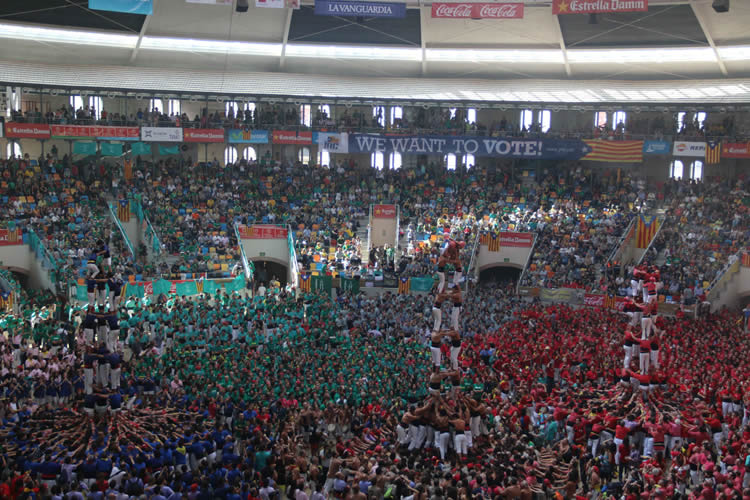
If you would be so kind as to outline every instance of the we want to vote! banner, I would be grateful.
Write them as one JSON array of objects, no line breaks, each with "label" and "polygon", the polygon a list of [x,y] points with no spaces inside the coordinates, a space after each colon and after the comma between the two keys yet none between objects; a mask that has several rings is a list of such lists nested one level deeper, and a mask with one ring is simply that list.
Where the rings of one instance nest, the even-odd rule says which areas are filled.
[{"label": "we want to vote! banner", "polygon": [[464,136],[423,136],[419,135],[389,136],[374,134],[349,134],[349,153],[396,152],[403,154],[438,154],[443,155],[452,153],[457,155],[472,154],[476,156],[506,158],[549,159],[562,159],[573,160],[581,158],[591,152],[592,148],[580,140],[534,139],[497,138],[484,138]]},{"label": "we want to vote! banner", "polygon": [[552,0],[552,12],[554,15],[565,14],[581,14],[604,13],[631,12],[648,11],[648,0]]}]

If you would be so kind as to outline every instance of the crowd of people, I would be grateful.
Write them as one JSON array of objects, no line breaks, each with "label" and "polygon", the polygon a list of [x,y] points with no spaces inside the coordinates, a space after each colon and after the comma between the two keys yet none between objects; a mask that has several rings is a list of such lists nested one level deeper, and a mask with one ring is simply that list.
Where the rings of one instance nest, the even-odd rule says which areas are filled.
[{"label": "crowd of people", "polygon": [[105,109],[97,109],[91,104],[82,103],[76,108],[70,105],[43,112],[37,107],[11,111],[12,121],[16,122],[61,124],[151,126],[197,128],[265,129],[276,128],[322,129],[326,131],[375,131],[385,129],[405,131],[439,131],[445,133],[486,135],[491,136],[573,136],[590,135],[615,139],[627,139],[634,136],[651,135],[658,137],[670,136],[683,140],[711,137],[745,137],[748,131],[739,128],[733,115],[707,117],[704,112],[682,112],[668,116],[645,117],[631,114],[627,120],[613,113],[612,118],[590,126],[570,128],[569,123],[552,123],[550,110],[546,110],[546,121],[529,110],[503,114],[502,118],[489,121],[479,120],[475,108],[416,108],[400,107],[398,113],[383,106],[338,110],[333,117],[330,105],[305,105],[229,102],[220,110],[201,107],[199,113],[190,115],[168,101],[157,100],[146,103],[134,102],[130,112],[111,112]]},{"label": "crowd of people", "polygon": [[[69,269],[71,283],[82,278],[88,289],[88,305],[82,309],[55,296],[23,289],[19,315],[5,314],[0,323],[0,498],[322,499],[533,498],[737,498],[750,496],[747,395],[749,340],[738,315],[725,311],[697,318],[659,316],[658,295],[702,285],[747,241],[746,184],[671,182],[661,186],[561,165],[521,180],[503,166],[451,173],[436,165],[375,173],[352,164],[346,168],[238,162],[220,170],[181,161],[133,162],[133,178],[126,181],[116,169],[96,169],[51,156],[35,165],[25,160],[0,161],[3,183],[0,207],[9,215],[6,226],[39,233],[51,254]],[[226,273],[222,267],[239,261],[233,224],[274,223],[291,228],[302,269],[367,272],[357,234],[369,203],[397,202],[401,215],[401,248],[381,249],[395,275],[436,277],[430,294],[322,294],[272,286],[260,293],[222,291],[188,297],[119,298],[124,275],[136,274]],[[536,232],[537,240],[525,283],[537,286],[600,287],[607,260],[632,218],[663,206],[668,219],[647,259],[653,266],[633,268],[619,285],[629,297],[622,311],[550,304],[515,296],[515,283],[481,285],[462,292],[474,243],[482,233],[511,230]],[[141,202],[168,253],[181,256],[167,268],[131,258],[107,223],[105,196]]]}]

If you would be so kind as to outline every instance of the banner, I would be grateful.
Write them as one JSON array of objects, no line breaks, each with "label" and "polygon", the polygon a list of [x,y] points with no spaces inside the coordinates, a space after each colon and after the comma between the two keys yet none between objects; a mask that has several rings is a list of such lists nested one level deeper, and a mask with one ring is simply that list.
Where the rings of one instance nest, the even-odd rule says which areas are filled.
[{"label": "banner", "polygon": [[97,146],[95,142],[83,142],[77,141],[73,143],[73,154],[82,155],[95,155],[97,151]]},{"label": "banner", "polygon": [[500,239],[498,235],[496,234],[490,234],[488,240],[488,251],[493,252],[499,252],[500,248]]},{"label": "banner", "polygon": [[69,125],[52,125],[50,129],[52,137],[71,139],[79,138],[86,139],[112,140],[125,141],[133,141],[138,140],[140,131],[138,127],[89,126]]},{"label": "banner", "polygon": [[318,145],[319,148],[323,151],[327,151],[331,153],[349,153],[348,138],[348,133],[333,133],[313,132],[312,142]]},{"label": "banner", "polygon": [[474,19],[521,19],[524,15],[524,3],[456,3],[432,2],[432,18]]},{"label": "banner", "polygon": [[153,145],[141,142],[136,142],[131,145],[131,154],[136,156],[143,155],[148,155],[152,154],[152,146]]},{"label": "banner", "polygon": [[419,135],[389,136],[374,134],[349,134],[349,153],[396,152],[404,154],[434,154],[445,155],[451,153],[458,155],[469,154],[485,157],[539,159],[577,160],[591,152],[592,148],[582,141],[576,140],[498,138],[479,138],[471,136],[423,136]]},{"label": "banner", "polygon": [[674,141],[673,154],[675,156],[698,157],[705,157],[706,143],[704,142],[696,142]]},{"label": "banner", "polygon": [[643,161],[643,141],[615,141],[600,139],[586,139],[583,141],[592,148],[592,151],[583,157],[582,160],[590,161],[639,163]]},{"label": "banner", "polygon": [[184,129],[183,135],[184,137],[184,142],[201,143],[224,143],[224,129]]},{"label": "banner", "polygon": [[5,123],[5,136],[8,138],[22,138],[45,139],[50,138],[50,129],[49,125],[43,124],[27,124],[11,122]]},{"label": "banner", "polygon": [[101,144],[101,152],[102,156],[107,156],[118,157],[123,154],[123,144],[119,143],[105,143],[107,142]]},{"label": "banner", "polygon": [[131,211],[130,207],[130,203],[128,199],[119,199],[117,206],[117,217],[121,222],[126,223],[130,221],[130,215]]},{"label": "banner", "polygon": [[649,216],[639,215],[636,225],[636,247],[643,249],[647,248],[657,231],[659,227],[656,216]]},{"label": "banner", "polygon": [[330,294],[332,287],[332,276],[327,275],[323,276],[312,276],[311,278],[310,291],[323,291]]},{"label": "banner", "polygon": [[511,232],[499,232],[499,241],[501,247],[515,247],[530,248],[533,244],[534,237],[533,233]]},{"label": "banner", "polygon": [[[177,295],[182,296],[198,295],[197,285],[194,280],[188,280],[190,281],[177,282],[175,291]],[[242,287],[244,289],[244,277]]]},{"label": "banner", "polygon": [[153,15],[153,0],[89,0],[88,5],[90,9],[124,13],[146,15]]},{"label": "banner", "polygon": [[272,143],[277,144],[312,145],[312,132],[300,131],[301,132],[289,131],[280,131],[276,130],[272,132]]},{"label": "banner", "polygon": [[435,281],[433,277],[415,277],[409,279],[409,290],[417,292],[430,292],[434,285]]},{"label": "banner", "polygon": [[622,12],[633,12],[648,11],[648,0],[552,0],[552,12],[554,15],[563,14],[586,14],[599,13]]},{"label": "banner", "polygon": [[232,5],[233,0],[186,0],[187,3],[201,4],[212,5]]},{"label": "banner", "polygon": [[287,229],[279,226],[269,225],[255,225],[249,226],[239,225],[238,230],[241,239],[287,239]]},{"label": "banner", "polygon": [[236,144],[267,144],[269,141],[269,135],[268,131],[262,130],[252,130],[230,129],[228,133],[228,142]]},{"label": "banner", "polygon": [[356,278],[349,278],[341,277],[340,282],[340,291],[345,292],[351,293],[355,295],[359,293],[360,289],[360,280]]},{"label": "banner", "polygon": [[306,292],[310,292],[311,288],[311,275],[307,274],[299,274],[298,279],[298,285],[301,291]]},{"label": "banner", "polygon": [[721,156],[725,158],[750,158],[750,142],[745,143],[722,143],[722,149]]},{"label": "banner", "polygon": [[645,140],[643,144],[643,148],[642,150],[644,155],[669,155],[671,150],[671,143],[667,141],[651,140]]},{"label": "banner", "polygon": [[152,142],[183,142],[183,129],[174,127],[141,127],[141,140]]},{"label": "banner", "polygon": [[373,205],[373,209],[372,213],[374,218],[395,218],[396,216],[397,210],[395,205],[386,205],[381,204],[377,205]]},{"label": "banner", "polygon": [[179,146],[165,146],[159,145],[158,147],[158,151],[159,155],[165,156],[168,155],[175,155],[179,154]]},{"label": "banner", "polygon": [[23,231],[19,228],[14,229],[0,229],[0,246],[8,246],[19,245],[23,244]]},{"label": "banner", "polygon": [[626,300],[624,297],[609,296],[597,294],[586,293],[584,296],[584,305],[592,307],[600,307],[619,310],[619,311],[623,311]]},{"label": "banner", "polygon": [[552,289],[546,288],[541,289],[539,296],[542,300],[560,302],[571,303],[576,300],[577,292],[575,289],[565,288]]},{"label": "banner", "polygon": [[705,159],[706,165],[716,164],[720,163],[721,159],[721,152],[722,150],[720,141],[707,141],[706,146]]},{"label": "banner", "polygon": [[406,16],[406,3],[390,3],[363,1],[341,0],[315,0],[314,13],[317,15],[349,17],[370,17],[403,18]]},{"label": "banner", "polygon": [[153,294],[157,296],[162,294],[166,295],[169,294],[172,284],[171,282],[167,280],[162,278],[157,281],[153,282],[152,289],[153,287]]}]

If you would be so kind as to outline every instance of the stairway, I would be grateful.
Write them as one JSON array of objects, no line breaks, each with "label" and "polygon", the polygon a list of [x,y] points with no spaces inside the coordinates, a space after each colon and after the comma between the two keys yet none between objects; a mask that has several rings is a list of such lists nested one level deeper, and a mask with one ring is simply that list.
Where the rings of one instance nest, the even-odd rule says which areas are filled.
[{"label": "stairway", "polygon": [[367,266],[369,262],[369,248],[367,247],[368,241],[368,234],[369,216],[367,216],[358,218],[359,228],[354,235],[360,240],[361,244],[361,258],[363,266]]}]

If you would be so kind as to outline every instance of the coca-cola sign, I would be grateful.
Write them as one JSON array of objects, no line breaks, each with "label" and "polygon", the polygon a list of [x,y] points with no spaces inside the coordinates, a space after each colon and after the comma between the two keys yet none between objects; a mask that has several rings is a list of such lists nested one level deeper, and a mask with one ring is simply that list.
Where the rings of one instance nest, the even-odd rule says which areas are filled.
[{"label": "coca-cola sign", "polygon": [[454,3],[434,2],[432,5],[432,18],[439,18],[468,19],[519,19],[523,18],[524,10],[524,3]]},{"label": "coca-cola sign", "polygon": [[563,14],[587,14],[598,13],[621,12],[629,12],[648,11],[648,0],[552,0],[552,11],[554,15]]}]

